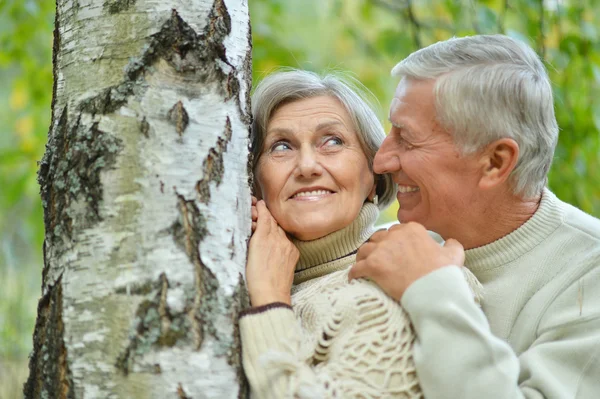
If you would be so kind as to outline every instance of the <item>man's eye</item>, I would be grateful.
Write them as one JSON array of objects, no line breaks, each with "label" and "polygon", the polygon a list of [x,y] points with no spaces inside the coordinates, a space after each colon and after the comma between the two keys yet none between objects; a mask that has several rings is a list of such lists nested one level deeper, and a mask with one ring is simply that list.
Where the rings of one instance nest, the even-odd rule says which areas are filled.
[{"label": "man's eye", "polygon": [[414,146],[412,145],[401,136],[399,136],[398,141],[403,147],[409,150],[414,148]]},{"label": "man's eye", "polygon": [[290,145],[288,143],[282,142],[278,142],[274,144],[273,144],[271,148],[271,152],[278,152],[285,151],[291,149]]}]

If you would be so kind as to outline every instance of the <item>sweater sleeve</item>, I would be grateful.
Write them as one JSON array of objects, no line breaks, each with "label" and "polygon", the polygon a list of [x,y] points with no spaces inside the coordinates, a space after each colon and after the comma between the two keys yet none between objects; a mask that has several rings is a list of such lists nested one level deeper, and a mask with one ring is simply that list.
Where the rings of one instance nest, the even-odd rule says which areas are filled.
[{"label": "sweater sleeve", "polygon": [[539,333],[534,343],[518,357],[507,343],[492,334],[484,314],[473,302],[470,292],[459,268],[450,266],[438,270],[422,278],[411,285],[402,298],[402,304],[409,314],[417,336],[414,348],[415,363],[424,394],[428,399],[443,398],[487,398],[491,399],[536,398],[591,398],[599,392],[600,361],[599,357],[600,339],[600,320],[596,314],[576,322],[561,312],[562,320],[548,323],[548,327]]},{"label": "sweater sleeve", "polygon": [[[243,314],[239,322],[242,348],[242,357],[244,370],[249,382],[253,399],[275,399],[287,397],[286,393],[289,389],[291,375],[301,362],[298,358],[300,350],[301,340],[300,327],[297,323],[295,316],[291,307],[278,306],[260,309],[255,312]],[[274,370],[273,364],[277,361],[276,356],[283,363],[286,359],[289,364],[280,370]]]},{"label": "sweater sleeve", "polygon": [[400,307],[373,284],[363,280],[349,284],[352,288],[340,291],[338,299],[330,310],[330,317],[323,325],[323,329],[312,342],[308,333],[302,330],[293,311],[284,307],[273,308],[257,313],[245,315],[240,319],[240,328],[244,369],[250,384],[253,399],[308,398],[422,398],[412,357],[412,344],[414,337],[407,315]]}]

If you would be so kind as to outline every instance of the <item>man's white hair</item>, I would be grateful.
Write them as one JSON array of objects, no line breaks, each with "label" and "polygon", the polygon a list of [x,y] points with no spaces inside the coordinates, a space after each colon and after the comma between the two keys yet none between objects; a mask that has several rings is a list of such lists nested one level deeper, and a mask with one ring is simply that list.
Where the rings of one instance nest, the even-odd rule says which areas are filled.
[{"label": "man's white hair", "polygon": [[519,146],[519,158],[510,178],[513,192],[525,198],[535,197],[540,194],[546,183],[558,137],[558,127],[554,112],[552,89],[545,67],[533,49],[527,45],[504,35],[480,35],[470,37],[454,38],[431,45],[412,54],[393,68],[392,75],[414,80],[435,79],[434,89],[436,114],[438,121],[452,136],[456,144],[463,154],[472,153],[501,138],[512,138]]}]

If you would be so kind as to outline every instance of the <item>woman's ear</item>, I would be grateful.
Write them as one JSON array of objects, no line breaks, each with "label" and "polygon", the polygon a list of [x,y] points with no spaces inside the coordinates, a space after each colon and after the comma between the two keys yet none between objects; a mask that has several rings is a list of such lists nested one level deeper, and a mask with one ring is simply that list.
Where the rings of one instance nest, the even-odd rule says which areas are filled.
[{"label": "woman's ear", "polygon": [[377,184],[377,178],[375,178],[375,180],[373,184],[373,186],[367,197],[367,198],[369,201],[373,202],[373,198],[374,198],[376,194]]},{"label": "woman's ear", "polygon": [[262,200],[262,192],[258,183],[256,180],[257,179],[254,179],[252,191],[252,195],[254,195],[258,200]]},{"label": "woman's ear", "polygon": [[512,139],[508,138],[504,138],[490,143],[484,151],[481,158],[482,168],[482,174],[479,183],[479,187],[483,189],[489,189],[494,188],[508,181],[510,175],[514,169],[517,163],[519,155],[519,145]]},{"label": "woman's ear", "polygon": [[262,196],[262,191],[260,185],[258,181],[258,171],[256,166],[252,171],[252,195],[253,195],[259,200],[263,199]]}]

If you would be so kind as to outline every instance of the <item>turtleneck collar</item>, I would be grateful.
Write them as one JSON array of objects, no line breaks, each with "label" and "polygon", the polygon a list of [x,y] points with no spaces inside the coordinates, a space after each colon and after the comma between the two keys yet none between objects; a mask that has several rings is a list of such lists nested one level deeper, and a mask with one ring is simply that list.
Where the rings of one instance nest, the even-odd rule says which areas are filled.
[{"label": "turtleneck collar", "polygon": [[538,245],[547,237],[559,227],[563,220],[563,213],[560,200],[549,190],[546,187],[543,192],[540,204],[533,216],[517,229],[505,236],[489,244],[476,248],[465,251],[465,264],[471,271],[475,273],[504,265],[518,258]]},{"label": "turtleneck collar", "polygon": [[365,202],[356,219],[349,225],[324,237],[308,241],[292,240],[300,252],[300,257],[296,269],[294,284],[313,278],[327,274],[335,271],[335,265],[328,267],[335,261],[355,253],[360,246],[374,233],[374,224],[379,214],[378,207],[370,202]]}]

